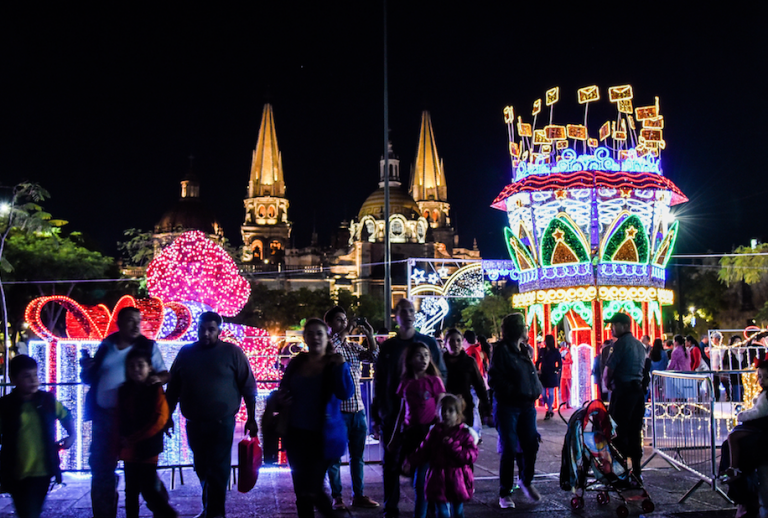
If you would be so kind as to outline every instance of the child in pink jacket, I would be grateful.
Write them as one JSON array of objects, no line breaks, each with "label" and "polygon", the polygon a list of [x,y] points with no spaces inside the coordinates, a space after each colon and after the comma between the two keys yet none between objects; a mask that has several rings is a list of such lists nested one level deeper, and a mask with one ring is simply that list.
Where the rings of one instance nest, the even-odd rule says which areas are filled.
[{"label": "child in pink jacket", "polygon": [[429,461],[429,468],[426,476],[425,495],[428,502],[436,507],[436,518],[463,518],[463,503],[471,499],[474,491],[474,481],[472,467],[478,456],[477,435],[475,431],[462,422],[465,403],[461,397],[450,394],[444,394],[439,403],[440,422],[434,425],[420,446],[409,458],[411,464],[416,465]]}]

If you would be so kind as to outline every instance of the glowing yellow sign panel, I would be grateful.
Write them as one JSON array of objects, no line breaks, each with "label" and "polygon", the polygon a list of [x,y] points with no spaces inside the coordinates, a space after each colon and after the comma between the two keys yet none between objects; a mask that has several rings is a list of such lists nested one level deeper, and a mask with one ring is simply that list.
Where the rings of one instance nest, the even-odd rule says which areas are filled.
[{"label": "glowing yellow sign panel", "polygon": [[517,143],[513,142],[509,142],[509,149],[510,155],[515,157],[519,157],[520,153],[520,147]]},{"label": "glowing yellow sign panel", "polygon": [[556,143],[556,149],[559,150],[565,149],[568,147],[568,143],[567,140],[558,140]]},{"label": "glowing yellow sign panel", "polygon": [[532,114],[534,116],[541,112],[542,103],[542,99],[537,99],[535,102],[534,100]]},{"label": "glowing yellow sign panel", "polygon": [[531,156],[531,162],[534,163],[549,163],[550,161],[550,156],[549,152],[545,153],[532,153]]},{"label": "glowing yellow sign panel", "polygon": [[644,128],[640,131],[640,136],[641,142],[660,142],[663,140],[662,135],[662,131],[658,129]]},{"label": "glowing yellow sign panel", "polygon": [[550,144],[546,144],[541,146],[541,153],[544,154],[548,154],[550,153],[552,149]]},{"label": "glowing yellow sign panel", "polygon": [[546,95],[546,105],[551,106],[559,100],[559,86],[551,89],[547,90]]},{"label": "glowing yellow sign panel", "polygon": [[632,114],[633,112],[633,108],[632,101],[630,100],[619,100],[617,103],[617,108],[619,112],[628,114]]},{"label": "glowing yellow sign panel", "polygon": [[568,138],[584,141],[588,138],[587,128],[583,125],[575,125],[567,124],[566,129]]},{"label": "glowing yellow sign panel", "polygon": [[577,90],[578,96],[578,100],[579,104],[583,104],[596,101],[600,99],[599,88],[595,85],[584,87]]},{"label": "glowing yellow sign panel", "polygon": [[540,129],[538,129],[534,131],[534,138],[533,143],[536,144],[550,144],[551,142],[546,136],[545,131]]},{"label": "glowing yellow sign panel", "polygon": [[547,139],[554,140],[563,140],[567,138],[566,133],[566,129],[564,126],[554,125],[549,125],[544,128]]},{"label": "glowing yellow sign panel", "polygon": [[512,106],[508,106],[503,109],[505,123],[508,124],[512,124],[514,121],[514,109]]},{"label": "glowing yellow sign panel", "polygon": [[603,124],[599,130],[599,137],[600,141],[602,141],[606,139],[611,133],[611,126],[610,122],[607,122]]},{"label": "glowing yellow sign panel", "polygon": [[532,137],[532,129],[531,124],[522,122],[521,117],[518,117],[517,129],[520,136],[525,137]]},{"label": "glowing yellow sign panel", "polygon": [[636,129],[634,117],[633,119],[632,115],[628,115],[627,118],[628,123],[630,128],[633,130],[635,130]]},{"label": "glowing yellow sign panel", "polygon": [[660,117],[645,119],[642,122],[643,124],[643,128],[649,128],[664,129],[664,120],[663,116],[658,116]]},{"label": "glowing yellow sign panel", "polygon": [[655,118],[659,117],[658,106],[654,105],[655,106],[639,107],[635,110],[637,120],[655,119]]},{"label": "glowing yellow sign panel", "polygon": [[593,138],[589,138],[587,141],[587,145],[591,148],[595,148],[598,147],[599,144],[597,139]]},{"label": "glowing yellow sign panel", "polygon": [[631,85],[624,85],[620,86],[615,86],[608,89],[610,102],[617,102],[621,100],[631,100],[633,97],[633,93]]}]

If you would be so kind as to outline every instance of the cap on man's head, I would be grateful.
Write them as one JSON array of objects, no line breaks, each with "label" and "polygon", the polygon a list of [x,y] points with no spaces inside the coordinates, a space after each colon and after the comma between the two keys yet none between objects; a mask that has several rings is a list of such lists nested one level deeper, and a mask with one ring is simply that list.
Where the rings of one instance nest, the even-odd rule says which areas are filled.
[{"label": "cap on man's head", "polygon": [[617,323],[627,325],[631,323],[630,317],[624,313],[617,312],[609,319],[605,320],[605,323],[612,323],[610,324]]}]

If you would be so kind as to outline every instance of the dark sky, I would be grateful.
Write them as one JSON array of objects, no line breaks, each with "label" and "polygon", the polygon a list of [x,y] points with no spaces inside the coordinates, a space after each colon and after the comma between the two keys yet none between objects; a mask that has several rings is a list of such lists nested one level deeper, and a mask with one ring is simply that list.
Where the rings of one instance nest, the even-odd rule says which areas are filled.
[{"label": "dark sky", "polygon": [[[84,231],[111,254],[126,227],[149,229],[175,201],[191,154],[202,179],[202,197],[217,215],[232,243],[239,245],[245,192],[263,104],[273,103],[296,245],[307,245],[314,221],[324,243],[343,218],[351,219],[376,185],[383,144],[382,85],[382,11],[380,2],[283,2],[255,2],[251,11],[155,8],[143,10],[128,4],[79,10],[72,2],[23,12],[4,7],[0,23],[2,98],[0,146],[0,185],[11,185],[23,179],[38,181],[53,194],[46,207],[56,217],[70,221],[69,230]],[[668,150],[662,155],[664,171],[692,200],[685,207],[679,252],[727,251],[753,237],[767,238],[764,224],[767,69],[764,11],[696,6],[695,10],[670,12],[634,3],[627,7],[579,3],[579,8],[502,6],[470,1],[451,8],[445,2],[389,1],[390,135],[406,176],[415,155],[421,110],[431,110],[438,150],[444,160],[453,219],[465,247],[476,237],[484,257],[506,257],[503,239],[504,214],[488,207],[511,177],[502,110],[507,103],[527,115],[532,102],[552,86],[561,86],[561,100],[555,108],[555,123],[578,123],[583,114],[576,102],[577,87],[633,84],[636,106],[649,105],[660,96]],[[592,131],[615,111],[605,100],[590,109]]]}]

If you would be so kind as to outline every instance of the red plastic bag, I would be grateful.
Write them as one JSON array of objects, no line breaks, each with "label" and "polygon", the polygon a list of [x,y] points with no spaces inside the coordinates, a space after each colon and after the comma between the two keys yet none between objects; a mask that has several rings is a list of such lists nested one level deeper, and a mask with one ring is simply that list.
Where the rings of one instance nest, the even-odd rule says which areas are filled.
[{"label": "red plastic bag", "polygon": [[262,449],[258,437],[250,438],[246,437],[238,443],[238,463],[239,467],[238,488],[239,492],[246,493],[253,489],[258,479],[258,472],[262,462]]}]

